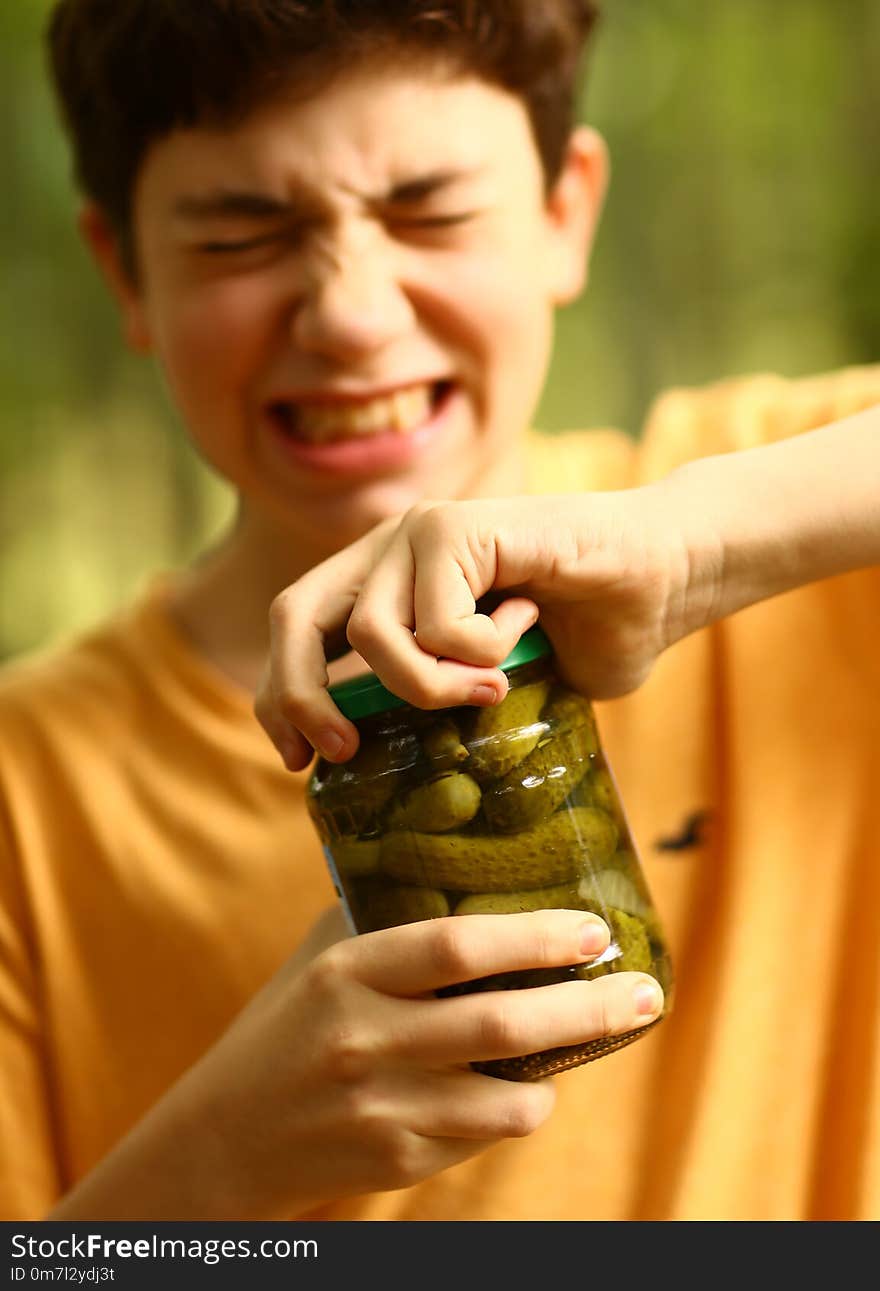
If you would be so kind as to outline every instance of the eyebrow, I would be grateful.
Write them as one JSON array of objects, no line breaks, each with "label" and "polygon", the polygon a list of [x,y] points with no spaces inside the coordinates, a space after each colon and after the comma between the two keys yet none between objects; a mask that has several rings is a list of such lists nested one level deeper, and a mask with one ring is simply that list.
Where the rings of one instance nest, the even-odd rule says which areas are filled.
[{"label": "eyebrow", "polygon": [[449,169],[432,172],[395,184],[389,192],[381,198],[371,200],[390,204],[405,204],[419,201],[441,189],[449,187],[458,181],[474,178],[479,172],[478,167],[469,169]]},{"label": "eyebrow", "polygon": [[188,220],[198,220],[222,218],[245,217],[253,219],[274,219],[304,213],[306,209],[306,202],[301,198],[282,200],[257,192],[220,189],[202,194],[189,194],[178,197],[173,206],[173,214],[177,217]]},{"label": "eyebrow", "polygon": [[[254,191],[221,188],[201,194],[183,194],[173,204],[173,214],[180,219],[192,221],[232,218],[244,218],[260,220],[295,219],[310,219],[325,212],[325,204],[304,188],[283,199]],[[463,179],[472,178],[478,170],[448,170],[432,172],[395,183],[387,193],[380,196],[368,196],[348,187],[344,190],[360,197],[370,205],[405,205],[415,203]]]}]

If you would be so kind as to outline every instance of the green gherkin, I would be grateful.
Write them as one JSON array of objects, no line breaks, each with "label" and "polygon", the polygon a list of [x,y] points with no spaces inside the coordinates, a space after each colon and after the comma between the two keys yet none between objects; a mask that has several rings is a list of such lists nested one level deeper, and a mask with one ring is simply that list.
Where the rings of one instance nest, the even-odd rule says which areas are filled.
[{"label": "green gherkin", "polygon": [[450,905],[446,894],[439,890],[417,886],[372,884],[363,886],[359,906],[359,925],[363,924],[362,930],[377,930],[432,918],[443,917],[450,913]]},{"label": "green gherkin", "polygon": [[458,726],[451,718],[441,718],[430,725],[421,737],[422,747],[434,770],[453,769],[468,759],[469,753],[463,742]]},{"label": "green gherkin", "polygon": [[388,833],[381,841],[380,864],[385,873],[407,883],[466,892],[508,892],[563,883],[581,876],[587,864],[603,865],[614,852],[618,830],[606,814],[593,807],[576,807],[558,812],[531,829],[501,838],[461,833],[432,834],[401,830]]},{"label": "green gherkin", "polygon": [[591,772],[588,783],[590,795],[593,802],[611,814],[622,831],[625,827],[625,821],[618,793],[612,777],[607,767],[599,766]]},{"label": "green gherkin", "polygon": [[393,804],[388,816],[388,824],[395,829],[407,828],[427,832],[443,832],[468,823],[480,809],[481,789],[473,778],[461,772],[450,772],[418,785]]},{"label": "green gherkin", "polygon": [[378,873],[380,857],[380,839],[376,837],[362,840],[352,836],[342,836],[333,840],[327,844],[339,874],[343,876],[362,876]]},{"label": "green gherkin", "polygon": [[331,840],[341,835],[357,835],[371,832],[383,810],[401,786],[401,775],[415,765],[418,757],[418,745],[415,737],[409,736],[391,742],[363,742],[357,753],[347,763],[333,764],[319,761],[310,786],[310,808],[324,836]]},{"label": "green gherkin", "polygon": [[598,736],[589,706],[586,701],[571,692],[561,692],[545,707],[544,718],[549,724],[550,732],[534,750],[521,760],[515,768],[485,789],[483,803],[484,814],[491,827],[502,832],[517,831],[552,813],[584,779],[591,767],[591,757],[598,749]]},{"label": "green gherkin", "polygon": [[553,692],[544,715],[554,730],[578,732],[583,747],[586,755],[593,755],[599,752],[599,739],[592,710],[588,700],[573,691],[560,687]]},{"label": "green gherkin", "polygon": [[469,752],[468,771],[482,782],[505,774],[526,756],[546,733],[546,728],[540,721],[541,712],[550,691],[550,681],[541,680],[529,684],[512,688],[502,702],[495,706],[477,710],[473,719],[473,727],[467,740]]},{"label": "green gherkin", "polygon": [[461,899],[454,909],[456,915],[500,913],[514,913],[544,909],[578,909],[596,913],[600,912],[600,905],[592,893],[590,881],[585,878],[578,881],[537,888],[507,892],[491,892],[472,894]]}]

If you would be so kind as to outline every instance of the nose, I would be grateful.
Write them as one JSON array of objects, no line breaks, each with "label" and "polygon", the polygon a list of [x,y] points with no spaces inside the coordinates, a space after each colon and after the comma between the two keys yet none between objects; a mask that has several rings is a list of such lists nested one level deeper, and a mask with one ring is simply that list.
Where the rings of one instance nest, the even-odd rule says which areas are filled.
[{"label": "nose", "polygon": [[392,256],[377,240],[361,238],[321,249],[294,314],[292,328],[294,341],[301,350],[339,361],[363,359],[380,351],[412,327],[415,319],[413,306],[399,279]]}]

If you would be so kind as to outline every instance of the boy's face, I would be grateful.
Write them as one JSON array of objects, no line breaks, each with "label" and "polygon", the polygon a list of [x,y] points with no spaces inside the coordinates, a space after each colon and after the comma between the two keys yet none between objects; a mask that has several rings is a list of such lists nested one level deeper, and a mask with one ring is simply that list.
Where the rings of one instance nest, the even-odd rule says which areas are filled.
[{"label": "boy's face", "polygon": [[232,130],[181,130],[155,144],[145,158],[134,195],[134,232],[140,273],[136,286],[112,271],[132,344],[156,354],[174,401],[201,453],[240,493],[245,521],[317,553],[329,552],[421,499],[517,489],[508,468],[520,433],[535,409],[549,358],[554,307],[578,293],[604,185],[602,144],[590,130],[577,133],[565,171],[549,200],[526,111],[518,99],[477,79],[369,68],[337,79],[310,100],[274,99]]}]

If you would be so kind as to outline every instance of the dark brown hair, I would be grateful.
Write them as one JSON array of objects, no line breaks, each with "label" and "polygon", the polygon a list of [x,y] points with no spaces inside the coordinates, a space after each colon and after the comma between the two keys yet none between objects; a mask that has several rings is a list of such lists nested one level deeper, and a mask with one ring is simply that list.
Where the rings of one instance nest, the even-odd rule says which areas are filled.
[{"label": "dark brown hair", "polygon": [[548,184],[558,175],[572,123],[578,72],[583,48],[598,13],[592,0],[58,0],[49,19],[47,35],[52,77],[72,146],[76,179],[82,190],[102,207],[129,252],[132,192],[141,162],[151,144],[179,127],[233,125],[278,91],[298,87],[305,94],[365,56],[422,55],[505,88],[520,97],[526,105]]}]

